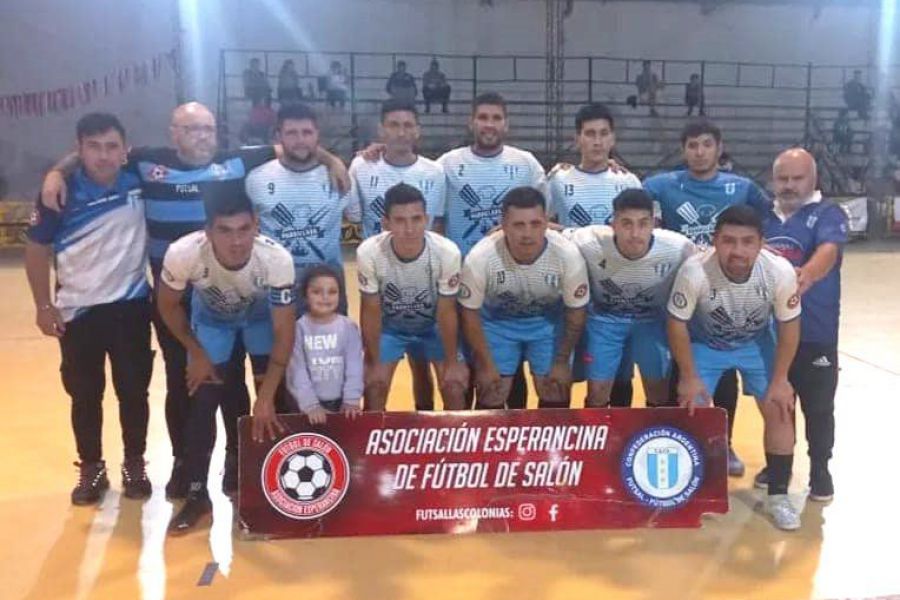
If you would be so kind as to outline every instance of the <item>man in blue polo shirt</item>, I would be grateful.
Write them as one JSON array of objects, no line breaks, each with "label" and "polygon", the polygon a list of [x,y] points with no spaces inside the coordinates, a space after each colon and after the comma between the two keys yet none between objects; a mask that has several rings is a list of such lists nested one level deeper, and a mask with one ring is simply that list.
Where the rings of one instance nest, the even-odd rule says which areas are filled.
[{"label": "man in blue polo shirt", "polygon": [[[183,236],[204,228],[206,220],[204,202],[214,198],[243,197],[246,174],[282,153],[280,146],[265,146],[225,151],[218,149],[216,118],[207,107],[195,101],[177,107],[173,110],[169,130],[173,147],[151,148],[135,148],[128,153],[127,169],[138,175],[145,200],[150,263],[155,283],[159,280],[163,258],[169,245]],[[165,362],[167,383],[166,420],[174,458],[172,473],[165,490],[169,499],[181,499],[187,496],[189,483],[185,472],[186,430],[191,399],[186,384],[187,352],[166,326],[154,304],[153,323]],[[56,210],[65,202],[66,188],[64,176],[78,167],[78,156],[69,154],[46,175],[41,194],[42,204]],[[341,160],[322,150],[319,157],[335,178],[343,180],[343,190],[349,190],[349,180]],[[237,491],[237,458],[227,458],[223,486],[229,493]],[[243,414],[249,413],[250,397],[242,378],[233,390],[238,397],[236,402]],[[226,457],[237,457],[237,428],[228,426]],[[235,355],[243,356],[241,343],[235,345]],[[188,313],[189,294],[185,294],[185,309]],[[229,363],[236,366],[243,362],[235,360]]]},{"label": "man in blue polo shirt", "polygon": [[[37,310],[37,324],[44,335],[59,338],[62,356],[61,376],[63,384],[72,401],[71,417],[80,463],[79,482],[70,495],[73,505],[97,504],[109,485],[102,453],[102,402],[105,385],[105,359],[109,355],[113,384],[118,398],[125,457],[122,466],[123,493],[128,498],[147,498],[152,490],[145,472],[144,459],[148,421],[148,388],[152,371],[153,356],[150,344],[150,288],[146,276],[147,258],[145,217],[139,179],[132,173],[120,171],[126,155],[125,131],[115,116],[93,112],[81,118],[77,125],[78,153],[82,166],[67,178],[70,200],[62,212],[55,212],[37,203],[28,232],[25,267]],[[51,258],[55,264],[56,278],[55,294],[51,296],[50,275]]]},{"label": "man in blue polo shirt", "polygon": [[[796,267],[802,306],[800,344],[789,373],[790,380],[799,397],[806,424],[806,435],[810,460],[810,499],[825,502],[833,497],[833,483],[828,467],[834,442],[834,400],[838,378],[838,357],[837,350],[841,291],[840,272],[843,245],[847,242],[847,216],[837,204],[823,199],[821,193],[815,189],[817,179],[815,159],[804,149],[790,149],[778,156],[773,167],[773,180],[776,194],[774,207],[765,221],[764,230],[768,245],[778,251]],[[768,483],[768,474],[765,470],[756,476],[755,485],[763,487]]]},{"label": "man in blue polo shirt", "polygon": [[[711,245],[718,215],[732,205],[745,203],[754,208],[761,218],[766,214],[770,203],[764,192],[752,180],[729,173],[720,171],[718,167],[723,148],[721,130],[705,117],[688,121],[682,132],[681,139],[683,155],[687,168],[656,175],[645,180],[644,188],[659,204],[663,228],[682,233],[702,249]],[[726,409],[729,422],[729,449],[728,470],[730,476],[741,477],[745,471],[744,465],[731,447],[738,393],[736,370],[725,371],[716,389],[714,396],[715,406]],[[673,386],[677,379],[677,371],[673,377]]]}]

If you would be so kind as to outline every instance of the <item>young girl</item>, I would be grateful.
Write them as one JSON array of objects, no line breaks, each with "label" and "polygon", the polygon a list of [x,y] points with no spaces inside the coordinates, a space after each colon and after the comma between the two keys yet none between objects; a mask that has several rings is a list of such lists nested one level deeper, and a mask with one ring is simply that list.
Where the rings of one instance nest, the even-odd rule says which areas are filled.
[{"label": "young girl", "polygon": [[301,293],[308,305],[308,311],[297,322],[294,348],[286,376],[287,389],[313,425],[324,423],[328,412],[339,413],[352,418],[359,412],[363,390],[363,355],[361,338],[358,326],[349,318],[337,313],[340,291],[338,275],[327,266],[318,266],[309,270],[302,284]]}]

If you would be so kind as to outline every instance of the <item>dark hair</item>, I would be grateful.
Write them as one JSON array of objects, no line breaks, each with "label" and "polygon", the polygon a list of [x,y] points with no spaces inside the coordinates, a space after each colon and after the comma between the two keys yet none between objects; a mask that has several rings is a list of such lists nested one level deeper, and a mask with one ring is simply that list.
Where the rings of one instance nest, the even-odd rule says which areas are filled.
[{"label": "dark hair", "polygon": [[124,141],[126,137],[125,129],[117,117],[109,113],[94,112],[85,115],[78,120],[76,127],[76,133],[79,143],[85,137],[102,134],[112,130],[118,131]]},{"label": "dark hair", "polygon": [[546,211],[546,201],[544,195],[539,191],[531,187],[523,186],[510,189],[503,198],[501,212],[505,216],[509,208],[533,208],[539,206],[542,210]]},{"label": "dark hair", "polygon": [[763,234],[763,228],[762,219],[757,211],[752,207],[746,204],[736,204],[729,207],[718,216],[715,226],[714,233],[718,234],[724,226],[728,225],[749,227],[755,229],[762,238]]},{"label": "dark hair", "polygon": [[426,202],[424,197],[420,190],[410,185],[403,183],[398,183],[387,190],[384,197],[384,213],[386,217],[389,217],[391,210],[395,206],[417,203],[421,203],[424,211],[426,206]]},{"label": "dark hair", "polygon": [[717,144],[721,143],[722,137],[721,130],[710,120],[701,117],[689,120],[681,131],[681,145],[684,146],[688,139],[698,137],[707,134],[711,135],[715,140]]},{"label": "dark hair", "polygon": [[387,114],[392,112],[401,111],[409,112],[413,114],[418,123],[418,112],[414,102],[407,100],[396,98],[391,98],[382,103],[381,112],[381,120],[383,123]]},{"label": "dark hair", "polygon": [[407,65],[406,61],[404,60],[400,60],[396,63],[396,67],[399,69],[401,66],[406,67]]},{"label": "dark hair", "polygon": [[310,120],[317,129],[318,123],[317,116],[314,110],[306,104],[300,103],[291,103],[280,106],[277,115],[277,128],[281,129],[285,120]]},{"label": "dark hair", "polygon": [[306,298],[310,284],[315,279],[323,277],[328,277],[333,278],[337,283],[340,296],[342,289],[342,283],[341,278],[337,272],[329,266],[324,264],[319,264],[308,268],[303,275],[300,285],[300,294],[301,298]]},{"label": "dark hair", "polygon": [[206,215],[206,222],[207,226],[212,226],[216,219],[222,217],[229,217],[248,212],[251,216],[255,215],[255,210],[250,199],[243,191],[236,193],[230,191],[221,195],[214,193],[208,194],[204,201],[204,207]]},{"label": "dark hair", "polygon": [[615,213],[625,210],[642,210],[647,211],[653,214],[654,210],[654,200],[647,192],[639,188],[632,188],[621,191],[613,200],[613,209]]},{"label": "dark hair", "polygon": [[614,119],[609,109],[605,105],[598,103],[594,103],[582,107],[576,114],[575,121],[576,131],[580,133],[585,122],[602,119],[608,122],[610,129],[614,130]]},{"label": "dark hair", "polygon": [[492,105],[501,107],[505,116],[507,113],[507,105],[506,101],[502,95],[496,92],[487,92],[474,97],[472,108],[473,115],[481,105]]}]

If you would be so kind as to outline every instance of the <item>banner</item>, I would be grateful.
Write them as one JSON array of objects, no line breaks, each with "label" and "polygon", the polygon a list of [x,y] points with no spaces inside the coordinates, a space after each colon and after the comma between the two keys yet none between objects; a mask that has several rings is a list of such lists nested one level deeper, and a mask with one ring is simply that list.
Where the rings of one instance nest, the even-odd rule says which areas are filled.
[{"label": "banner", "polygon": [[326,425],[313,428],[302,414],[282,417],[289,433],[275,442],[253,443],[250,433],[250,417],[240,422],[239,517],[244,533],[268,537],[312,537],[427,533],[456,533],[650,527],[698,527],[704,513],[728,512],[726,416],[720,408],[697,409],[692,417],[680,409],[573,409],[415,413],[364,413],[354,420],[330,414]]}]

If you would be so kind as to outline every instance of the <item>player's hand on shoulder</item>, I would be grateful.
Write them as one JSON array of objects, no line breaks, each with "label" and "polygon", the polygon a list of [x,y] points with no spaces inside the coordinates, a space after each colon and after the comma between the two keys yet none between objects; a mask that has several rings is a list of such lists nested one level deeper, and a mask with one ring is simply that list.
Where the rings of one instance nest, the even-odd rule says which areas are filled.
[{"label": "player's hand on shoulder", "polygon": [[557,162],[551,169],[547,175],[547,179],[554,177],[558,173],[565,172],[573,168],[572,164],[565,162]]},{"label": "player's hand on shoulder", "polygon": [[611,157],[608,161],[608,168],[612,173],[619,174],[630,174],[630,171],[623,165]]},{"label": "player's hand on shoulder", "polygon": [[46,175],[43,181],[41,192],[41,202],[45,207],[59,213],[66,204],[67,188],[64,175],[56,169],[52,169]]},{"label": "player's hand on shoulder", "polygon": [[384,152],[386,147],[384,143],[371,143],[365,148],[357,152],[356,155],[361,157],[368,162],[376,162],[380,159]]}]

